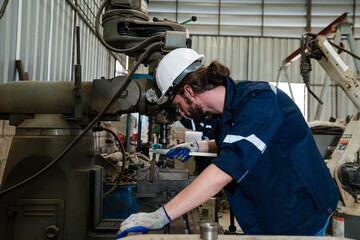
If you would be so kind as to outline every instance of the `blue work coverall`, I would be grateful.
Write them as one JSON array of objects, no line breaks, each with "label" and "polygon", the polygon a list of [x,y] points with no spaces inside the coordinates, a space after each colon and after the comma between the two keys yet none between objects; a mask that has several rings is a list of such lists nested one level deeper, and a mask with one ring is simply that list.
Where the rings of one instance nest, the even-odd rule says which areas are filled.
[{"label": "blue work coverall", "polygon": [[224,112],[219,118],[219,123],[216,133],[216,140],[218,148],[218,157],[213,160],[214,164],[228,174],[232,176],[234,180],[224,188],[232,210],[237,220],[245,234],[272,235],[313,235],[320,231],[336,208],[339,196],[337,188],[321,155],[318,150],[312,134],[298,107],[283,91],[266,82],[257,82],[243,81],[236,83],[230,77],[225,82],[226,90],[226,100]]}]

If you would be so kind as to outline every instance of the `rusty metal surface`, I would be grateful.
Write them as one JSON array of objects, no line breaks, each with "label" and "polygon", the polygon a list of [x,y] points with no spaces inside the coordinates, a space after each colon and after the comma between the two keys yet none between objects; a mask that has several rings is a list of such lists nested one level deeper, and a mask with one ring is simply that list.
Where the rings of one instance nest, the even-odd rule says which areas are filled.
[{"label": "rusty metal surface", "polygon": [[196,208],[187,213],[187,216],[189,228],[189,233],[192,234],[199,234],[200,232],[200,221],[201,221],[198,209]]}]

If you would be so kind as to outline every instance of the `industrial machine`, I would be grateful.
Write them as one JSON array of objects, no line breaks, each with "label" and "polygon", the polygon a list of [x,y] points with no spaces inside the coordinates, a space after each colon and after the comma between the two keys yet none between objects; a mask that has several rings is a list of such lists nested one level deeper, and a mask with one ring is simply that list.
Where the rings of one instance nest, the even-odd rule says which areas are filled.
[{"label": "industrial machine", "polygon": [[[154,80],[146,78],[133,80],[131,76],[140,64],[147,64],[149,68],[149,75],[154,76],[156,66],[166,53],[176,48],[185,47],[189,44],[185,27],[174,22],[164,21],[150,22],[147,13],[147,0],[105,0],[99,8],[96,18],[96,30],[100,41],[109,49],[135,58],[137,62],[129,75],[110,79],[96,79],[91,82],[81,82],[80,62],[76,65],[75,82],[42,82],[38,81],[12,82],[0,85],[0,119],[9,120],[10,125],[16,126],[16,132],[11,144],[0,191],[0,239],[114,239],[121,223],[121,219],[102,219],[103,201],[103,167],[94,164],[95,155],[93,131],[99,130],[99,120],[118,120],[121,114],[135,112],[143,114],[153,114],[156,123],[161,125],[160,144],[169,145],[169,126],[176,118],[176,111],[168,105],[159,107],[156,103],[158,90]],[[188,174],[186,170],[180,170],[179,174],[182,188],[188,183]],[[152,169],[160,176],[153,179],[153,185],[164,176],[169,175],[165,170]],[[165,189],[172,194],[176,194],[178,190],[171,190],[167,184]],[[100,32],[100,20],[102,16],[103,36]],[[126,155],[122,149],[123,161]],[[163,191],[160,186],[159,191]]]},{"label": "industrial machine", "polygon": [[332,46],[340,47],[334,44],[329,42],[325,36],[308,33],[304,33],[301,42],[301,73],[306,84],[309,80],[308,75],[311,70],[310,58],[316,59],[335,83],[340,86],[358,110],[347,121],[346,127],[335,149],[329,158],[325,160],[330,171],[338,187],[340,194],[340,200],[331,221],[330,228],[330,234],[334,236],[360,239],[360,231],[359,227],[360,221],[360,129],[360,84],[349,68],[343,61]]}]

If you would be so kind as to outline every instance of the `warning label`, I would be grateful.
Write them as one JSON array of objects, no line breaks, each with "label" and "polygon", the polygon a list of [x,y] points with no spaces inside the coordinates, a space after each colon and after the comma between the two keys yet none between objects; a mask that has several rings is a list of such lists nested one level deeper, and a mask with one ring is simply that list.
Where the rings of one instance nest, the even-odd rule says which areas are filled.
[{"label": "warning label", "polygon": [[338,144],[336,149],[339,150],[345,150],[348,144],[350,139],[351,139],[352,135],[350,134],[346,134],[342,136]]}]

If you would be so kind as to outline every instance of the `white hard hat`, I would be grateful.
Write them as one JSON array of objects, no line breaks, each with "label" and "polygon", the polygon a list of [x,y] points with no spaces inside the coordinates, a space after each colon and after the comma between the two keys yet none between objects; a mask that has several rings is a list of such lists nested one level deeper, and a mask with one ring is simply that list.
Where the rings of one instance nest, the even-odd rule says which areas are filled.
[{"label": "white hard hat", "polygon": [[180,83],[187,74],[196,71],[204,65],[200,62],[204,59],[204,55],[200,55],[192,49],[186,48],[179,48],[172,51],[165,56],[160,62],[157,68],[156,73],[156,82],[162,94],[157,103],[162,104],[168,101],[169,96],[172,94],[172,90]]}]

